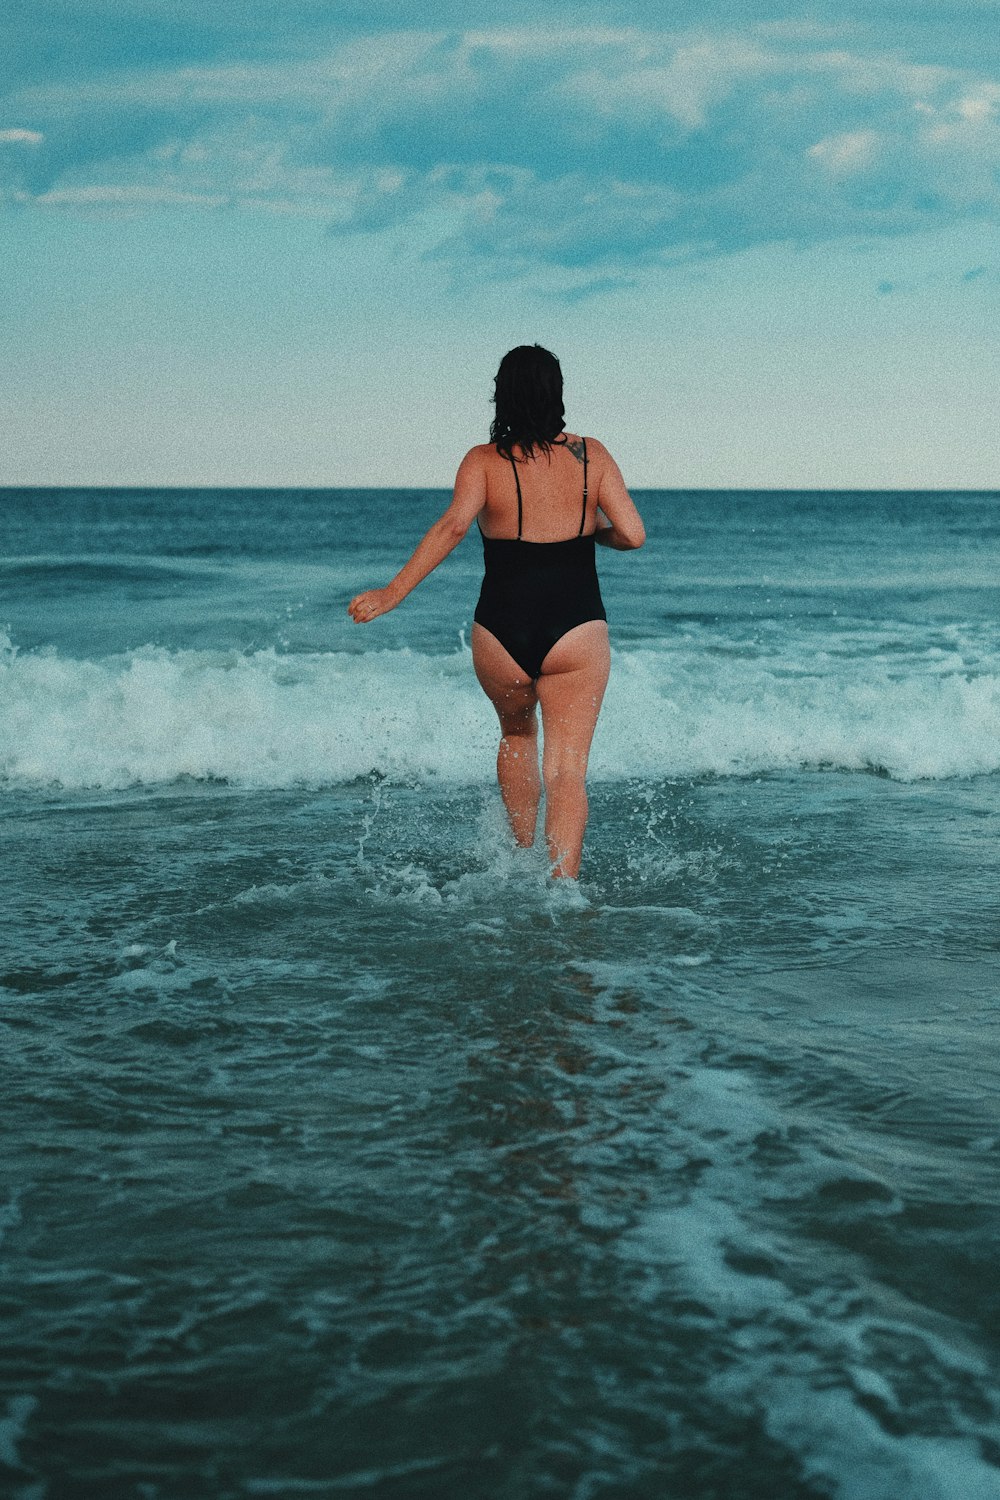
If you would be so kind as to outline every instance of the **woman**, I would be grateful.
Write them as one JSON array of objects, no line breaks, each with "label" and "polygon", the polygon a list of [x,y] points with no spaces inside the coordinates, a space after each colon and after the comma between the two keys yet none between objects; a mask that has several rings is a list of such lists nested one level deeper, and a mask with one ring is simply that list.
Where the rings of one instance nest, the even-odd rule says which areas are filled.
[{"label": "woman", "polygon": [[503,357],[495,382],[495,415],[488,443],[471,448],[459,467],[451,503],[389,585],[359,594],[348,605],[353,620],[363,624],[396,607],[455,547],[477,518],[482,536],[486,571],[472,629],[472,655],[478,680],[495,707],[502,727],[496,773],[514,837],[522,847],[533,844],[541,788],[538,765],[536,704],[541,705],[544,740],[542,771],[546,794],[545,832],[553,876],[577,878],[588,811],[584,774],[610,667],[608,632],[595,569],[595,542],[622,550],[637,548],[645,541],[645,530],[614,460],[600,442],[565,433],[562,376],[558,359],[539,345],[517,347]]}]

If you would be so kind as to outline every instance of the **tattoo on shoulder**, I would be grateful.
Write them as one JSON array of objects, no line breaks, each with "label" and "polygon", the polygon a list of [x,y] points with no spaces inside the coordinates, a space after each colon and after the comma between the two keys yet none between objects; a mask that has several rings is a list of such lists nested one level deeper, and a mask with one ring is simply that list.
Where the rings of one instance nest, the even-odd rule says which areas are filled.
[{"label": "tattoo on shoulder", "polygon": [[585,449],[584,448],[583,440],[579,438],[575,438],[567,443],[568,450],[573,454],[579,462],[583,462]]}]

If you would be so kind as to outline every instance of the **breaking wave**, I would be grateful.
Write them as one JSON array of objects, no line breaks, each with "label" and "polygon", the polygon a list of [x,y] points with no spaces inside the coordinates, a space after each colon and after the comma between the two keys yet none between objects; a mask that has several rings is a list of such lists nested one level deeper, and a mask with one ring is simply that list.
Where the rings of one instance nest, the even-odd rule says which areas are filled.
[{"label": "breaking wave", "polygon": [[[0,636],[0,775],[8,785],[112,789],[192,778],[260,788],[345,783],[373,772],[410,781],[472,782],[491,775],[496,741],[495,718],[475,680],[468,650],[440,656],[412,650],[286,654],[275,651],[172,650],[150,646],[97,660],[80,660],[49,650],[22,652]],[[754,774],[810,767],[875,772],[903,780],[973,776],[1000,770],[1000,674],[932,660],[895,663],[867,657],[805,661],[725,658],[692,645],[615,651],[611,681],[594,744],[590,770],[594,780]]]}]

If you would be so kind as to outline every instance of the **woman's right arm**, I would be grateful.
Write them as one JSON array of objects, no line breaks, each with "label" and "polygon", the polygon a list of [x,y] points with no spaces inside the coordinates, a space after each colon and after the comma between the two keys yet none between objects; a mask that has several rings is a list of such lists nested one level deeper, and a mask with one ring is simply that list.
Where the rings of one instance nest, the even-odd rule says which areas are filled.
[{"label": "woman's right arm", "polygon": [[617,464],[606,448],[591,438],[591,446],[598,449],[602,462],[598,486],[598,513],[595,539],[597,543],[619,550],[633,550],[642,546],[646,538],[644,525],[637,509],[629,494]]},{"label": "woman's right arm", "polygon": [[486,478],[482,454],[483,444],[467,453],[458,470],[452,499],[448,507],[426,532],[409,559],[386,587],[367,590],[355,596],[348,605],[348,611],[356,623],[367,623],[393,609],[454,550],[484,506],[486,497]]}]

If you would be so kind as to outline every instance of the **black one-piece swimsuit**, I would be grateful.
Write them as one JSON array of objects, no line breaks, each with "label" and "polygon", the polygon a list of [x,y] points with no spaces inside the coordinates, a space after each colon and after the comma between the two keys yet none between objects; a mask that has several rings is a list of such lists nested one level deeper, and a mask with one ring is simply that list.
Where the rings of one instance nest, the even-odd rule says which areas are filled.
[{"label": "black one-piece swimsuit", "polygon": [[474,619],[498,639],[514,660],[533,680],[538,678],[546,655],[561,637],[576,626],[594,620],[607,620],[597,580],[594,533],[583,535],[587,502],[587,467],[586,444],[583,439],[583,502],[579,534],[556,542],[533,542],[522,539],[522,495],[516,462],[511,458],[517,488],[518,528],[517,539],[483,537],[485,573]]}]

